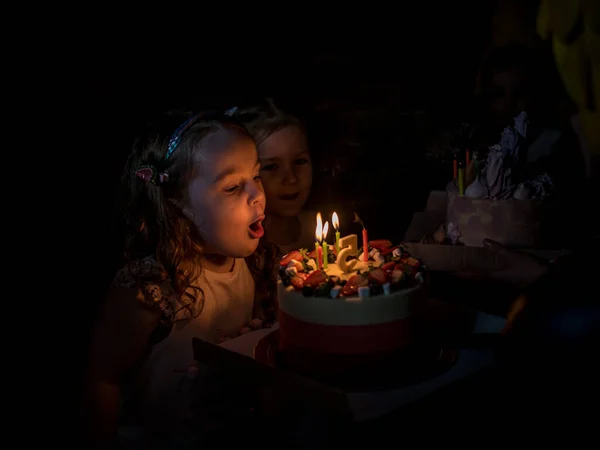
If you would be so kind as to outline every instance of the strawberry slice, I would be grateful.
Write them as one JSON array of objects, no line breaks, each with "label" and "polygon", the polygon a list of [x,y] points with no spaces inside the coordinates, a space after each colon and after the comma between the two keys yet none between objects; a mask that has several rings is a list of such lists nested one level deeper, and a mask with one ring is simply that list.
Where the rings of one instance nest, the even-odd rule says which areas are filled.
[{"label": "strawberry slice", "polygon": [[377,268],[373,270],[371,270],[368,274],[368,278],[377,282],[378,284],[382,285],[388,281],[388,276],[386,271],[381,268]]},{"label": "strawberry slice", "polygon": [[321,270],[316,270],[312,272],[308,275],[308,276],[304,281],[304,286],[309,286],[314,288],[316,287],[327,280],[327,276],[325,272]]},{"label": "strawberry slice", "polygon": [[346,296],[356,295],[358,291],[358,287],[367,286],[368,284],[368,280],[365,276],[361,275],[353,275],[343,287],[341,291],[341,295]]},{"label": "strawberry slice", "polygon": [[287,267],[291,260],[302,261],[304,258],[301,252],[299,251],[293,251],[283,256],[279,264],[283,267]]},{"label": "strawberry slice", "polygon": [[313,250],[307,253],[307,257],[310,258],[315,259],[316,255],[316,250]]},{"label": "strawberry slice", "polygon": [[374,248],[382,252],[388,249],[393,245],[391,241],[381,239],[383,240],[377,240],[369,241],[369,243],[370,247]]},{"label": "strawberry slice", "polygon": [[396,264],[394,261],[391,261],[386,263],[381,266],[381,269],[385,271],[389,271],[393,270]]},{"label": "strawberry slice", "polygon": [[417,270],[417,268],[413,266],[407,265],[405,265],[403,271],[403,272],[409,276],[412,276],[416,274]]},{"label": "strawberry slice", "polygon": [[292,277],[290,281],[293,287],[297,290],[302,290],[302,289],[304,286],[304,280],[300,277],[294,276],[296,277]]},{"label": "strawberry slice", "polygon": [[391,273],[391,282],[394,283],[394,284],[399,282],[404,277],[404,273],[402,270],[396,269]]},{"label": "strawberry slice", "polygon": [[400,248],[402,246],[398,245],[397,246],[393,246],[385,250],[381,251],[381,255],[384,256],[391,253],[396,249]]}]

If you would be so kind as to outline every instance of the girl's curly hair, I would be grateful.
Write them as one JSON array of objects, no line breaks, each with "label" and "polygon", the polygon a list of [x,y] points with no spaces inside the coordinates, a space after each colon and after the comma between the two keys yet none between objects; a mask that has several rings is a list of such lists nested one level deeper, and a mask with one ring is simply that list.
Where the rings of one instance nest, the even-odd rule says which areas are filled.
[{"label": "girl's curly hair", "polygon": [[[198,257],[202,252],[202,239],[192,221],[184,215],[178,205],[182,200],[186,187],[194,175],[194,152],[206,136],[216,131],[229,127],[241,128],[250,136],[240,124],[228,116],[216,113],[205,113],[182,132],[176,151],[166,159],[169,142],[175,130],[192,116],[188,113],[170,112],[147,125],[145,131],[135,139],[121,179],[121,191],[118,206],[120,227],[125,239],[125,258],[128,264],[152,255],[161,267],[160,274],[150,274],[151,279],[139,279],[160,284],[168,281],[174,291],[172,308],[173,318],[188,319],[202,313],[204,294],[201,286],[191,284],[201,268]],[[256,251],[245,259],[255,282],[255,317],[273,321],[276,309],[276,287],[277,265],[275,247],[263,236]],[[150,166],[157,173],[167,173],[168,177],[159,182],[143,182],[134,173],[143,166]]]}]

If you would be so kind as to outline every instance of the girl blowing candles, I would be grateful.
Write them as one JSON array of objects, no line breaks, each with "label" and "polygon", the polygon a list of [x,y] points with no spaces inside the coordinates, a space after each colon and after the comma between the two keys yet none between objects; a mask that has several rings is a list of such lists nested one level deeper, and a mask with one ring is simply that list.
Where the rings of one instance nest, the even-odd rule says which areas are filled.
[{"label": "girl blowing candles", "polygon": [[120,400],[124,391],[123,379],[132,380],[135,387],[131,398],[137,423],[147,430],[174,433],[190,413],[190,388],[186,388],[198,370],[193,357],[192,336],[216,343],[239,334],[243,329],[256,328],[273,319],[276,289],[275,249],[263,238],[265,199],[255,143],[245,129],[225,116],[169,114],[150,126],[135,142],[123,175],[122,212],[127,236],[125,248],[127,264],[117,275],[95,328],[90,356],[88,387],[91,425],[98,439],[111,439],[116,432]]}]

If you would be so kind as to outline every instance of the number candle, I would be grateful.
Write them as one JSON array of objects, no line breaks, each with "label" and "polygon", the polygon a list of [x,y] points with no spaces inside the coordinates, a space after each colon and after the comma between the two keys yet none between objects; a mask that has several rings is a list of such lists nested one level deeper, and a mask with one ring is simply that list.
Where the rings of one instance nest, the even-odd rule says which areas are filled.
[{"label": "number candle", "polygon": [[[344,237],[340,239],[340,247],[341,249],[337,256],[336,262],[338,266],[343,273],[349,273],[352,268],[348,264],[346,260],[348,257],[357,255],[358,246],[357,245],[357,234],[353,234]],[[353,266],[356,260],[354,260]]]}]

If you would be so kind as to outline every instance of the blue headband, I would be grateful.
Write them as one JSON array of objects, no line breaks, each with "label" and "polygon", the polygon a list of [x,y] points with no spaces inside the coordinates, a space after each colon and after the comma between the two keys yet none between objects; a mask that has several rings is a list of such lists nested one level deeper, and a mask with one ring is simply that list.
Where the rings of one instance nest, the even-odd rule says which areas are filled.
[{"label": "blue headband", "polygon": [[[182,136],[189,127],[195,123],[199,119],[204,117],[218,114],[217,111],[211,111],[206,111],[199,113],[193,115],[188,119],[174,132],[169,141],[167,152],[165,156],[165,161],[169,159],[179,144]],[[235,106],[228,109],[222,114],[228,117],[232,117],[239,108]]]},{"label": "blue headband", "polygon": [[169,141],[168,146],[167,152],[165,156],[165,161],[169,159],[179,144],[182,136],[185,131],[202,115],[198,114],[194,114],[188,119],[174,132]]}]

